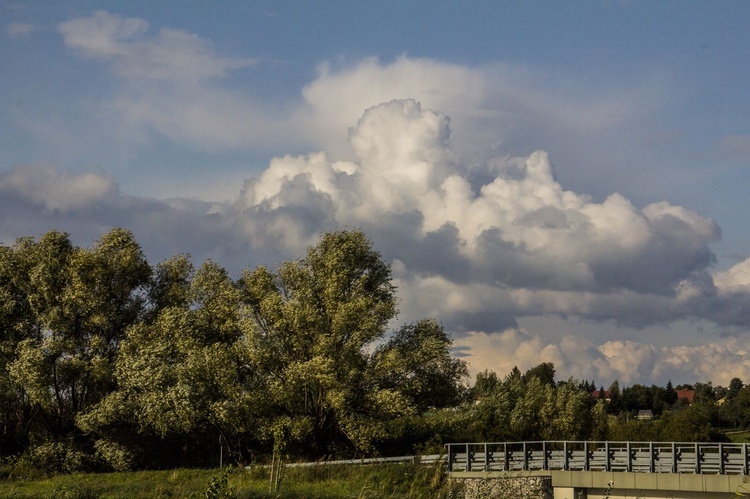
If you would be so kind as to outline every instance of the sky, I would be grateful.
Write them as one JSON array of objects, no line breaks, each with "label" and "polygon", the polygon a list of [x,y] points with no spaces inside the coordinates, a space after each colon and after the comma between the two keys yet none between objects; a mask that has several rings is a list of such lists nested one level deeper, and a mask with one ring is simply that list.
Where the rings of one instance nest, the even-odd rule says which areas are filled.
[{"label": "sky", "polygon": [[439,320],[454,338],[454,354],[468,361],[472,374],[489,368],[504,377],[514,365],[524,370],[543,362],[554,362],[559,377],[625,385],[707,382],[726,386],[734,376],[750,382],[750,233],[745,192],[750,184],[750,3],[673,1],[385,2],[274,2],[0,1],[0,244],[54,230],[67,232],[75,244],[88,247],[113,226],[132,230],[152,265],[177,253],[189,253],[197,264],[211,258],[237,276],[244,267],[272,266],[300,257],[325,231],[360,228],[391,266],[401,313],[392,327],[430,317]]}]

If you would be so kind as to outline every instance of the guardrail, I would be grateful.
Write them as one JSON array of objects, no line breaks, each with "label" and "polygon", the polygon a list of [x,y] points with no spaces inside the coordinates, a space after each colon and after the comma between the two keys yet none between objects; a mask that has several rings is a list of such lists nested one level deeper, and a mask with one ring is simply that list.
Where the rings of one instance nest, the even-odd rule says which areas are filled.
[{"label": "guardrail", "polygon": [[446,443],[448,472],[479,471],[541,471],[554,470],[577,471],[612,471],[658,473],[678,473],[748,475],[750,468],[749,444],[715,443],[569,441],[536,441],[530,442],[470,443]]},{"label": "guardrail", "polygon": [[289,467],[310,467],[332,465],[362,465],[375,464],[398,463],[410,463],[427,465],[432,464],[436,464],[445,461],[445,455],[435,454],[433,455],[416,455],[372,458],[366,458],[342,460],[332,460],[328,461],[324,460],[312,462],[294,463],[285,463],[284,466]]},{"label": "guardrail", "polygon": [[[294,462],[282,463],[282,466],[291,468],[298,467],[308,467],[348,465],[362,465],[383,464],[390,463],[431,465],[444,464],[447,457],[443,454],[434,454],[432,455],[414,455],[389,457],[367,458],[340,460],[322,460],[310,462]],[[270,467],[270,465],[262,465],[259,467]],[[245,466],[247,470],[254,466]]]}]

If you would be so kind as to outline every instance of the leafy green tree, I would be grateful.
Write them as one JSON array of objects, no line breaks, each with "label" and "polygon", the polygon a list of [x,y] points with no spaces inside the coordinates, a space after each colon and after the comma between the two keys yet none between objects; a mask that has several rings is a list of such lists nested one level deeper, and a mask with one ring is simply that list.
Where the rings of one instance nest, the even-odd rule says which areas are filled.
[{"label": "leafy green tree", "polygon": [[745,386],[738,391],[737,395],[728,400],[718,409],[722,420],[736,428],[750,428],[750,386]]},{"label": "leafy green tree", "polygon": [[[136,434],[156,434],[163,439],[173,435],[186,435],[206,433],[221,434],[236,458],[241,458],[240,438],[258,424],[258,412],[263,409],[263,386],[257,386],[257,377],[252,365],[248,364],[248,346],[239,303],[239,292],[225,270],[209,260],[193,275],[191,268],[183,259],[166,261],[161,270],[177,270],[168,302],[174,305],[163,307],[152,321],[140,323],[132,327],[122,345],[116,372],[119,389],[78,419],[79,427],[98,435],[97,450],[115,468],[126,469],[135,465],[144,452],[138,445]],[[130,432],[122,432],[123,425],[136,425]]]},{"label": "leafy green tree", "polygon": [[159,263],[155,267],[150,281],[147,295],[150,309],[149,318],[154,318],[163,310],[170,307],[184,307],[189,306],[192,300],[191,291],[191,283],[195,270],[193,264],[188,255],[181,254]]},{"label": "leafy green tree", "polygon": [[714,392],[714,388],[711,381],[705,383],[699,382],[695,383],[694,388],[695,390],[694,403],[709,403],[713,404],[715,400]]},{"label": "leafy green tree", "polygon": [[525,385],[522,395],[518,399],[510,414],[510,422],[511,430],[518,440],[531,440],[539,438],[545,425],[554,415],[554,407],[547,402],[553,397],[554,388],[550,385],[544,384],[538,377],[532,377]]},{"label": "leafy green tree", "polygon": [[[370,371],[367,348],[384,337],[386,324],[396,315],[395,290],[391,282],[390,269],[361,231],[338,231],[323,235],[318,245],[309,249],[304,259],[283,264],[275,274],[264,267],[244,272],[240,282],[243,302],[247,304],[258,330],[250,339],[251,360],[269,378],[269,392],[274,407],[276,435],[297,442],[313,454],[320,455],[342,447],[365,451],[371,449],[374,442],[386,433],[383,421],[414,411],[409,397],[398,388],[378,387],[368,375]],[[414,389],[418,384],[412,380],[408,385]]]},{"label": "leafy green tree", "polygon": [[465,362],[450,356],[451,339],[440,324],[433,320],[426,319],[414,324],[403,326],[384,344],[377,348],[372,358],[373,367],[369,376],[373,376],[379,388],[397,391],[406,396],[416,411],[420,413],[430,408],[444,408],[458,405],[466,389],[462,381],[469,375]]},{"label": "leafy green tree", "polygon": [[608,440],[610,435],[609,424],[609,415],[607,412],[607,404],[605,400],[599,399],[592,410],[592,425],[588,437],[590,439],[600,441],[604,441]]},{"label": "leafy green tree", "polygon": [[619,414],[623,407],[623,402],[619,382],[616,380],[612,382],[609,388],[610,396],[610,402],[607,406],[607,409],[610,414]]},{"label": "leafy green tree", "polygon": [[76,415],[99,400],[115,387],[113,364],[126,329],[138,320],[144,303],[140,294],[150,275],[150,268],[131,233],[121,229],[114,229],[99,239],[91,250],[74,248],[66,234],[50,232],[37,243],[26,241],[20,248],[33,263],[30,269],[30,289],[28,300],[32,313],[30,319],[34,324],[30,329],[31,334],[18,345],[16,358],[9,367],[11,376],[27,395],[39,415],[34,419],[53,435],[60,436],[74,431],[74,420]]},{"label": "leafy green tree", "polygon": [[528,381],[532,378],[536,378],[544,385],[555,385],[555,371],[554,364],[550,362],[545,362],[533,367],[526,371],[524,378]]},{"label": "leafy green tree", "polygon": [[712,422],[714,418],[714,412],[711,407],[705,404],[694,404],[678,411],[665,413],[660,420],[662,426],[659,437],[662,441],[692,441],[699,442],[712,441]]},{"label": "leafy green tree", "polygon": [[500,383],[500,381],[497,375],[494,371],[487,370],[480,372],[476,375],[474,386],[470,389],[470,395],[473,400],[478,400],[491,395],[496,390]]},{"label": "leafy green tree", "polygon": [[669,380],[665,388],[663,395],[663,401],[667,407],[671,407],[675,405],[678,401],[678,396],[676,391],[672,384],[671,380]]},{"label": "leafy green tree", "polygon": [[742,389],[744,385],[740,378],[734,377],[736,378],[731,379],[726,395],[726,400],[730,400],[736,397]]},{"label": "leafy green tree", "polygon": [[491,441],[518,440],[517,430],[522,421],[516,421],[516,425],[511,425],[512,414],[522,396],[523,397],[526,386],[519,371],[516,369],[493,389],[480,399],[469,409],[473,415],[472,422],[474,426],[470,433],[480,436],[479,440]]},{"label": "leafy green tree", "polygon": [[29,257],[27,248],[33,244],[32,239],[20,239],[13,247],[0,246],[0,455],[18,454],[27,443],[28,432],[26,430],[34,416],[32,407],[27,393],[15,381],[11,376],[9,368],[17,357],[17,348],[20,342],[27,338],[39,336],[39,327],[33,319],[28,296],[30,289],[30,269],[33,263]]}]

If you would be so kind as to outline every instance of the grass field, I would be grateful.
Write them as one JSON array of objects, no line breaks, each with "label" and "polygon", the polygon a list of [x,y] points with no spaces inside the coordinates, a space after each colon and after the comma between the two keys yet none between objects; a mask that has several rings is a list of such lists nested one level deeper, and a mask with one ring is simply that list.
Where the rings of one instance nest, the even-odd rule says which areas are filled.
[{"label": "grass field", "polygon": [[395,464],[369,466],[322,466],[311,468],[291,468],[282,470],[278,491],[269,494],[269,470],[261,468],[248,470],[236,469],[227,476],[226,487],[221,484],[222,473],[218,470],[205,470],[185,469],[166,471],[62,475],[36,480],[0,480],[0,498],[57,498],[80,499],[109,498],[183,498],[187,497],[208,498],[230,497],[243,498],[431,498],[449,497],[451,490],[439,467]]},{"label": "grass field", "polygon": [[750,443],[750,431],[746,430],[744,431],[731,431],[725,433],[728,438],[734,443]]}]

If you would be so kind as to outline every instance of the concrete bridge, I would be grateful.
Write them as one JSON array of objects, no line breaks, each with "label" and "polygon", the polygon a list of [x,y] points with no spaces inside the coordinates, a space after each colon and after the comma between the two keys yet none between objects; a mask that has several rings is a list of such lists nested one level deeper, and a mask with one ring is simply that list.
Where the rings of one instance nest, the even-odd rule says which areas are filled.
[{"label": "concrete bridge", "polygon": [[682,499],[736,497],[744,492],[750,498],[750,449],[747,444],[714,443],[654,442],[537,441],[533,442],[469,443],[447,443],[447,466],[450,479],[465,480],[467,497],[522,497],[546,499],[651,498],[667,498]]}]

